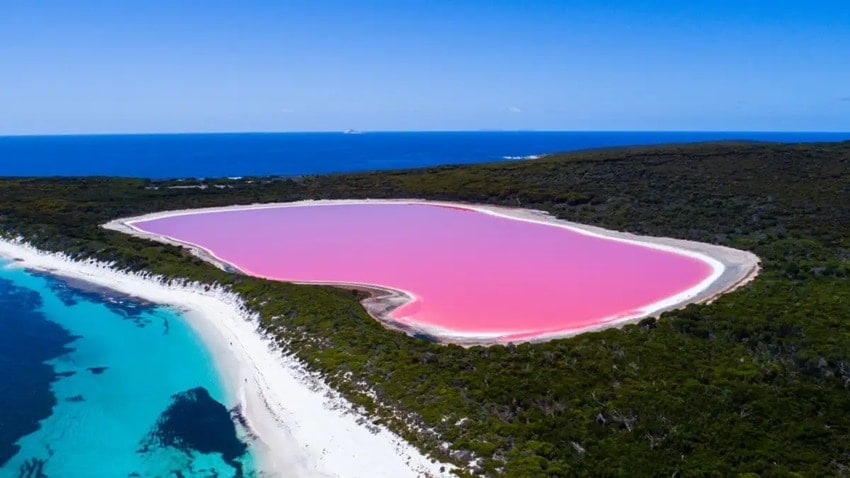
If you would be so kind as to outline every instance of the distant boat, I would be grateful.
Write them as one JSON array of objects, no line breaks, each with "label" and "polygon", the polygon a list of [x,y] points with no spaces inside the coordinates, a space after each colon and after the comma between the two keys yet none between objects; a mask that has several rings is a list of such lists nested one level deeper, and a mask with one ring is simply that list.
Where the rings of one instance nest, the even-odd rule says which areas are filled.
[{"label": "distant boat", "polygon": [[356,130],[352,129],[348,129],[344,131],[344,134],[361,134],[361,131]]}]

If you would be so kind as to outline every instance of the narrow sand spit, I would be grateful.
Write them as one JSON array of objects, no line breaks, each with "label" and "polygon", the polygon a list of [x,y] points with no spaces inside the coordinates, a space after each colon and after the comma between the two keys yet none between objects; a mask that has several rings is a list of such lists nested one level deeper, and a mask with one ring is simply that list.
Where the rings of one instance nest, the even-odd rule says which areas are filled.
[{"label": "narrow sand spit", "polygon": [[153,302],[175,306],[182,311],[193,328],[198,332],[213,356],[228,393],[228,407],[238,404],[254,439],[254,448],[258,467],[263,477],[446,477],[451,466],[433,462],[399,437],[383,427],[370,425],[367,417],[353,410],[349,404],[314,375],[309,374],[297,360],[285,354],[259,332],[257,318],[247,311],[238,295],[219,288],[212,288],[200,284],[169,281],[161,277],[120,272],[108,264],[91,261],[74,261],[63,255],[43,252],[17,241],[0,240],[0,256],[15,260],[9,266],[43,271],[104,287]]},{"label": "narrow sand spit", "polygon": [[599,325],[577,329],[564,329],[524,335],[466,333],[395,320],[390,314],[394,309],[414,299],[413,291],[398,290],[381,284],[326,282],[320,284],[363,290],[371,295],[362,302],[369,313],[388,327],[411,334],[422,334],[443,342],[469,345],[529,341],[542,341],[636,322],[691,303],[707,302],[752,280],[759,272],[759,258],[752,253],[726,247],[684,240],[635,235],[557,219],[541,211],[485,205],[429,201],[414,199],[395,200],[313,200],[284,203],[273,203],[160,212],[137,217],[114,220],[103,227],[157,241],[186,247],[195,255],[226,270],[239,271],[237,266],[219,258],[211,251],[195,244],[187,243],[144,231],[134,225],[138,222],[167,217],[226,211],[304,206],[322,206],[352,204],[421,204],[462,208],[511,219],[569,229],[582,234],[641,245],[698,259],[711,266],[712,274],[697,285],[676,295],[646,306],[630,315],[611,317],[600,320]]}]

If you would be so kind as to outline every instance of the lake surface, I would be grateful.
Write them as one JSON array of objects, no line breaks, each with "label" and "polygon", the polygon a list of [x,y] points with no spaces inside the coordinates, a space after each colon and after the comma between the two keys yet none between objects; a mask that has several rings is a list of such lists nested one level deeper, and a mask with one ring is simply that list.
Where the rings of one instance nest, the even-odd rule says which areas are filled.
[{"label": "lake surface", "polygon": [[209,477],[253,476],[253,459],[243,431],[234,422],[233,398],[228,397],[204,345],[178,312],[102,289],[93,290],[84,284],[0,265],[0,477],[158,477],[162,476]]},{"label": "lake surface", "polygon": [[438,335],[513,338],[580,330],[639,313],[641,309],[697,286],[712,275],[712,266],[700,259],[638,245],[595,237],[561,227],[517,220],[463,208],[420,203],[332,203],[328,205],[305,205],[195,213],[134,222],[133,227],[203,247],[249,274],[288,281],[365,283],[406,291],[416,299],[392,312],[391,317],[402,323],[417,326]]},{"label": "lake surface", "polygon": [[72,176],[95,175],[159,178],[245,176],[258,175],[294,175],[409,168],[451,164],[465,164],[498,161],[545,153],[604,147],[720,140],[751,140],[785,142],[841,141],[850,139],[850,133],[692,132],[419,132],[371,133],[359,134],[319,133],[124,135],[34,136],[0,136],[0,176]]}]

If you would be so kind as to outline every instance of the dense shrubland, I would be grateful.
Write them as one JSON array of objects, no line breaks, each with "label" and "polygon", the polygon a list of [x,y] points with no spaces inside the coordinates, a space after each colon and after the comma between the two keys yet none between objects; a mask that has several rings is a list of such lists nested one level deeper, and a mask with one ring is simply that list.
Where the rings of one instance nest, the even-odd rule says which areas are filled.
[{"label": "dense shrubland", "polygon": [[[707,144],[615,149],[547,156],[535,161],[314,177],[165,181],[106,178],[0,180],[0,227],[7,236],[21,235],[42,248],[113,261],[125,267],[231,285],[263,316],[262,326],[355,403],[372,411],[376,422],[385,423],[438,456],[462,463],[481,458],[468,472],[512,476],[725,476],[850,475],[850,180],[850,143],[788,145],[747,143]],[[756,281],[708,305],[694,305],[636,325],[539,344],[464,348],[430,343],[384,329],[361,309],[356,292],[323,287],[291,285],[227,274],[175,248],[100,229],[108,219],[167,209],[313,198],[361,198],[365,197],[410,197],[481,202],[543,209],[566,219],[638,233],[698,240],[751,250],[763,259],[764,270]],[[439,446],[442,440],[453,444],[449,452]]]}]

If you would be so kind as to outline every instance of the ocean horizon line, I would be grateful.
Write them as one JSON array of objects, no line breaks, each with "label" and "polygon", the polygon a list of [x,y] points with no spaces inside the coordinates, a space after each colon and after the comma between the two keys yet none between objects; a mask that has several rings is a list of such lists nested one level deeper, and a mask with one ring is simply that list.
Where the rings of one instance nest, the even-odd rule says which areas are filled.
[{"label": "ocean horizon line", "polygon": [[561,134],[569,133],[584,134],[627,134],[631,133],[642,134],[660,133],[667,134],[831,134],[839,135],[850,134],[850,130],[776,129],[642,129],[434,129],[412,130],[376,129],[350,130],[340,129],[336,130],[257,130],[235,131],[228,130],[206,131],[188,131],[112,132],[78,132],[56,133],[0,133],[0,138],[47,137],[88,137],[119,136],[162,136],[263,135],[287,135],[306,134],[327,135],[392,134],[417,134],[512,133],[546,133]]}]

